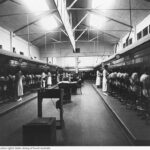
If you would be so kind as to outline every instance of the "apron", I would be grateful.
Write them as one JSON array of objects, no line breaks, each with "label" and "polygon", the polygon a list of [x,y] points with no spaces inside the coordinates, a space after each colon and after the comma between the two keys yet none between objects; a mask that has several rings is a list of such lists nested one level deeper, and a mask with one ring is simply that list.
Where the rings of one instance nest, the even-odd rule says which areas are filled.
[{"label": "apron", "polygon": [[47,85],[52,85],[51,77],[50,75],[47,79]]},{"label": "apron", "polygon": [[18,91],[18,96],[23,96],[23,86],[22,81],[22,77],[21,75],[18,82],[17,93]]},{"label": "apron", "polygon": [[103,79],[103,85],[102,89],[105,93],[107,90],[107,80],[104,76]]},{"label": "apron", "polygon": [[103,92],[107,92],[107,80],[106,75],[107,77],[107,71],[105,70],[103,70],[103,83],[102,90]]},{"label": "apron", "polygon": [[96,86],[100,86],[100,77],[98,75],[96,78]]},{"label": "apron", "polygon": [[100,84],[100,73],[101,72],[97,71],[96,82],[96,86],[100,86],[101,82]]}]

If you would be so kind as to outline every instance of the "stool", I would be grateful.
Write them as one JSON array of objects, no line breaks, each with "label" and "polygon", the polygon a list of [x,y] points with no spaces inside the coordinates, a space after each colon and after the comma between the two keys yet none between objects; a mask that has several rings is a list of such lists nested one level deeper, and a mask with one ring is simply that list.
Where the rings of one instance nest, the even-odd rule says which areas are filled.
[{"label": "stool", "polygon": [[23,125],[23,145],[26,146],[52,146],[56,144],[56,118],[52,117],[50,118],[39,118],[35,119],[29,123],[28,123],[25,125]]}]

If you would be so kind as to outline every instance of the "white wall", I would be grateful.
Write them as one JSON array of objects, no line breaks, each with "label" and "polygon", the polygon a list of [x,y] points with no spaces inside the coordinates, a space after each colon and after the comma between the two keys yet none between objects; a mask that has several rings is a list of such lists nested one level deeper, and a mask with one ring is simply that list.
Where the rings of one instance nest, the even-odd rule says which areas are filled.
[{"label": "white wall", "polygon": [[12,39],[12,46],[15,47],[17,55],[18,54],[19,54],[21,50],[22,53],[23,51],[25,56],[29,56],[28,43],[21,39],[22,38],[16,37]]},{"label": "white wall", "polygon": [[[125,35],[120,41],[118,45],[116,53],[117,52],[121,52],[123,49],[123,45],[126,41],[127,37],[128,39],[129,34],[129,33]],[[135,32],[131,32],[129,39],[132,38],[132,43],[135,43],[136,41]],[[129,46],[128,45],[128,47],[129,47]]]},{"label": "white wall", "polygon": [[[29,57],[30,56],[29,53],[28,46],[28,42],[19,37],[16,36],[12,38],[12,47],[15,47],[17,54],[20,54],[20,52],[23,52],[25,56]],[[10,40],[11,42],[10,37],[10,32],[0,27],[0,45],[4,46],[3,47],[2,49],[4,50],[11,51]],[[30,49],[31,57],[37,57],[37,59],[40,59],[40,53],[38,48],[33,45],[30,45]]]},{"label": "white wall", "polygon": [[79,48],[80,48],[80,53],[73,53],[73,50],[70,44],[70,43],[65,42],[67,43],[56,44],[52,44],[48,46],[47,45],[47,49],[43,48],[40,49],[40,55],[42,60],[46,61],[48,56],[49,57],[51,61],[52,60],[51,58],[55,59],[55,63],[53,60],[53,64],[55,64],[64,67],[70,67],[75,66],[75,57],[79,57],[80,63],[79,62],[79,67],[89,66],[93,66],[101,61],[104,57],[105,56],[112,55],[113,53],[113,45],[110,45],[99,42],[100,43],[90,42],[78,42],[76,47]]},{"label": "white wall", "polygon": [[137,25],[136,29],[137,33],[143,29],[147,26],[150,25],[150,15],[147,16],[147,17],[143,19],[143,21]]},{"label": "white wall", "polygon": [[78,42],[76,47],[79,48],[80,48],[80,53],[75,54],[74,52],[73,54],[73,50],[70,44],[70,43],[65,42],[65,43],[58,44],[54,44],[48,45],[46,51],[45,48],[41,48],[40,51],[41,58],[50,57],[66,57],[83,56],[95,56],[108,55],[112,55],[113,53],[113,45],[104,44],[99,42],[100,43],[90,42]]},{"label": "white wall", "polygon": [[[117,52],[119,52],[130,49],[131,48],[134,46],[136,46],[143,43],[144,42],[150,40],[150,33],[147,35],[138,40],[137,39],[137,33],[138,33],[144,29],[146,27],[150,25],[150,20],[149,22],[150,18],[150,15],[147,16],[147,17],[142,20],[144,21],[142,21],[135,27],[134,27],[133,31],[130,36],[131,39],[132,37],[133,41],[132,40],[133,44],[130,44],[132,45],[125,47],[127,48],[123,48],[123,42],[124,44],[126,40],[129,34],[129,33],[126,35],[121,39],[117,48]],[[148,29],[149,30],[150,32],[150,29]]]},{"label": "white wall", "polygon": [[0,45],[1,45],[4,47],[2,48],[9,51],[10,49],[10,33],[6,30],[4,30],[4,29],[0,27]]},{"label": "white wall", "polygon": [[79,57],[79,68],[84,68],[85,66],[90,67],[95,66],[101,63],[103,59],[104,61],[105,57],[102,57],[94,56],[92,57]]},{"label": "white wall", "polygon": [[75,65],[75,58],[73,57],[60,57],[56,58],[56,64],[63,67],[74,67]]},{"label": "white wall", "polygon": [[37,57],[35,58],[40,60],[40,53],[39,48],[35,47],[37,46],[32,45],[31,47],[30,45],[30,52],[32,57]]}]

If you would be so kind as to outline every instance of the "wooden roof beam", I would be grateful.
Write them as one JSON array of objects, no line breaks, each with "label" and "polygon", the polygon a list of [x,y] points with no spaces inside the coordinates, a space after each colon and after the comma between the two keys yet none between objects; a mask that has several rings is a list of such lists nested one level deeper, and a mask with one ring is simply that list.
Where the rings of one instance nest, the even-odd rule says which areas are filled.
[{"label": "wooden roof beam", "polygon": [[72,8],[72,6],[79,0],[75,0],[70,4],[71,5],[66,8],[68,9]]},{"label": "wooden roof beam", "polygon": [[82,32],[75,41],[77,42],[81,37],[87,30],[88,29],[83,30]]},{"label": "wooden roof beam", "polygon": [[127,27],[132,28],[134,27],[125,23],[112,18],[105,15],[99,12],[98,12],[91,10],[88,12],[94,13],[98,15],[100,15],[108,19],[118,23]]},{"label": "wooden roof beam", "polygon": [[[75,51],[76,45],[74,35],[72,28],[72,27],[69,21],[69,17],[66,6],[66,1],[62,0],[53,0],[58,12],[60,19],[64,26],[66,32],[68,36],[74,51]],[[59,7],[60,6],[62,7]]]},{"label": "wooden roof beam", "polygon": [[[111,37],[115,38],[119,40],[120,38],[108,33],[107,33],[103,31],[98,29],[99,31]],[[86,27],[90,28],[90,26],[83,24],[83,26],[87,26]]]},{"label": "wooden roof beam", "polygon": [[54,10],[50,12],[47,12],[43,14],[37,19],[35,21],[31,22],[28,24],[21,27],[13,32],[14,33],[16,33],[24,29],[24,28],[28,28],[26,27],[30,26],[35,23],[39,21],[44,17],[50,15],[51,15],[57,11],[55,10]]}]

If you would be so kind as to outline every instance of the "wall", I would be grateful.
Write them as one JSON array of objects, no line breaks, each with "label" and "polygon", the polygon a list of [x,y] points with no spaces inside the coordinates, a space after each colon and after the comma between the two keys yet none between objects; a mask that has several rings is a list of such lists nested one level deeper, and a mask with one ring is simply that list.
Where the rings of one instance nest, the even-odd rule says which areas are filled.
[{"label": "wall", "polygon": [[98,42],[100,43],[90,42],[78,42],[76,47],[79,48],[80,48],[80,53],[77,54],[73,53],[73,50],[70,44],[71,43],[64,42],[66,43],[58,44],[54,44],[48,45],[46,51],[45,48],[41,48],[40,51],[41,58],[44,58],[49,56],[52,57],[66,57],[83,56],[98,56],[109,55],[113,54],[113,49],[112,45],[105,44]]},{"label": "wall", "polygon": [[[30,56],[29,53],[28,46],[28,42],[19,37],[16,36],[12,38],[12,47],[15,47],[17,55],[18,54],[20,54],[20,52],[23,52],[25,56],[29,57]],[[11,51],[10,40],[11,42],[10,37],[10,32],[0,27],[0,45],[4,46],[3,47],[2,49],[4,50]],[[32,57],[37,57],[37,59],[40,59],[40,53],[38,48],[33,45],[30,45],[30,52]]]},{"label": "wall", "polygon": [[[131,33],[130,38],[134,39],[133,40],[133,44],[130,44],[132,45],[125,47],[127,48],[123,48],[123,44],[126,40],[129,34],[129,33],[122,38],[119,43],[117,48],[117,52],[121,52],[125,50],[127,50],[134,47],[135,46],[139,45],[146,41],[150,40],[150,24],[149,19],[150,21],[150,15],[147,16],[147,17],[143,19],[143,21],[133,28],[133,32]],[[148,28],[149,32],[149,34],[145,36],[138,40],[137,39],[137,33],[138,33],[144,29],[146,27],[149,26]]]},{"label": "wall", "polygon": [[6,30],[4,30],[4,29],[0,27],[0,45],[1,45],[4,47],[2,48],[9,51],[10,49],[10,33]]},{"label": "wall", "polygon": [[47,61],[47,57],[52,58],[52,57],[56,60],[52,63],[63,67],[71,67],[75,65],[75,57],[79,57],[79,62],[80,60],[79,66],[83,67],[86,66],[92,66],[95,64],[100,62],[104,57],[105,56],[112,55],[113,53],[113,46],[105,43],[85,42],[78,42],[76,47],[79,48],[80,48],[80,53],[73,53],[73,50],[70,44],[70,43],[65,42],[67,43],[56,44],[52,44],[48,46],[47,45],[47,49],[43,48],[40,49],[40,55],[42,60]]},{"label": "wall", "polygon": [[150,25],[150,15],[149,15],[145,18],[144,18],[142,22],[137,25],[136,30],[137,33],[143,29],[147,26]]},{"label": "wall", "polygon": [[[129,34],[129,33],[125,35],[120,41],[117,47],[116,53],[117,52],[121,52],[123,49],[123,45],[126,41],[127,37],[128,38]],[[129,39],[130,38],[132,38],[132,42],[135,43],[136,41],[135,32],[131,32]],[[129,46],[128,45],[128,47],[129,47]]]}]

